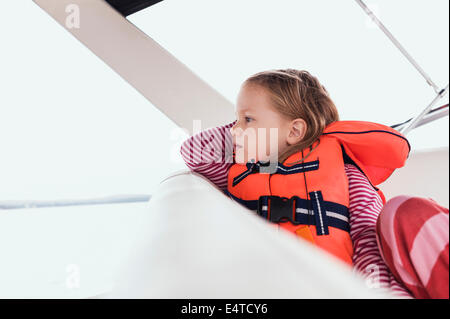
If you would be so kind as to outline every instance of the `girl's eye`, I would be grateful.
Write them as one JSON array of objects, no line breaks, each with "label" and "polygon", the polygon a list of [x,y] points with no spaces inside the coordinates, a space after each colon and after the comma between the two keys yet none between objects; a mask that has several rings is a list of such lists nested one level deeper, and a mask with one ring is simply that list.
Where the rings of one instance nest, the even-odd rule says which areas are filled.
[{"label": "girl's eye", "polygon": [[249,117],[245,117],[245,120],[247,123],[253,120],[253,119]]}]

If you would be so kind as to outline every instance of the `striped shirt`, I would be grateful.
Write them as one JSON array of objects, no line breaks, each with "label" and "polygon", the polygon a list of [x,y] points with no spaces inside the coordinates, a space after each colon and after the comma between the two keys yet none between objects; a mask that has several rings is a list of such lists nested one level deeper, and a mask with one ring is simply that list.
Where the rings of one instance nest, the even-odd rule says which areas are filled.
[{"label": "striped shirt", "polygon": [[[394,277],[383,260],[378,248],[376,236],[376,222],[382,208],[383,204],[379,195],[373,188],[367,178],[361,171],[351,164],[345,164],[345,169],[349,184],[350,235],[353,243],[353,269],[364,277],[369,287],[389,289],[394,296],[411,298],[410,293]],[[202,175],[223,191],[227,188],[228,171],[233,164],[231,152],[233,146],[230,130],[234,122],[226,125],[208,129],[192,136],[182,144],[180,152],[187,166],[193,171]]]}]

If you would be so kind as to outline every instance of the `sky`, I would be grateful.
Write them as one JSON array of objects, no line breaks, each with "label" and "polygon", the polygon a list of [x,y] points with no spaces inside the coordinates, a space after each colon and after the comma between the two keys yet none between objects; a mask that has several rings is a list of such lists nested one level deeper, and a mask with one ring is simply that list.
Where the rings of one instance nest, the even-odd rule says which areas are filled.
[{"label": "sky", "polygon": [[[180,144],[185,137],[179,134],[175,125],[134,89],[30,0],[0,1],[0,37],[2,41],[0,55],[0,200],[45,200],[102,197],[120,194],[152,194],[162,179],[173,172],[185,168],[178,152]],[[344,120],[365,120],[390,125],[403,121],[419,113],[434,98],[435,92],[380,31],[370,21],[354,0],[279,0],[275,1],[263,0],[166,0],[127,18],[165,48],[234,104],[240,85],[246,78],[259,71],[276,68],[292,68],[305,69],[316,75],[329,92]],[[380,0],[367,2],[385,24],[441,88],[448,84],[449,30],[449,0]],[[413,131],[408,136],[414,150],[448,146],[448,117]],[[447,97],[441,104],[449,102]]]}]

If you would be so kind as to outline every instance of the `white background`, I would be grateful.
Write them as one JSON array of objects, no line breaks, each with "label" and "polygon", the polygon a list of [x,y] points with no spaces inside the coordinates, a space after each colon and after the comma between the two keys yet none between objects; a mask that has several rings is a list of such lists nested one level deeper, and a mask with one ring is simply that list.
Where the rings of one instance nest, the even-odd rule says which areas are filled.
[{"label": "white background", "polygon": [[[184,167],[177,153],[181,138],[176,132],[175,125],[30,0],[0,1],[0,200],[84,198],[132,193],[152,193],[161,179],[171,172]],[[360,7],[352,0],[273,0],[166,0],[128,18],[235,104],[240,83],[254,73],[271,68],[292,68],[305,69],[317,76],[330,92],[344,120],[368,120],[390,125],[403,121],[419,113],[434,97],[434,91],[380,31],[372,25]],[[380,0],[368,2],[385,24],[441,88],[448,83],[449,33],[449,0]],[[412,132],[408,137],[414,149],[448,146],[448,117]]]}]

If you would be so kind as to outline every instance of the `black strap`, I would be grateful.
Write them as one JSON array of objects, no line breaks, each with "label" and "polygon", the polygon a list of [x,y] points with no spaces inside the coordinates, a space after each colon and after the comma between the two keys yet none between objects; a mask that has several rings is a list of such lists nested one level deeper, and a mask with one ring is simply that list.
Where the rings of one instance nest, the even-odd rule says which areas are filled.
[{"label": "black strap", "polygon": [[[316,225],[317,235],[329,235],[328,227],[333,227],[348,232],[350,231],[349,216],[348,208],[340,204],[323,200],[322,193],[319,191],[309,193],[311,200],[306,200],[296,196],[289,198],[274,196],[262,196],[257,200],[243,200],[226,191],[227,195],[250,210],[254,210],[257,214],[270,221],[276,223],[289,221],[297,225]],[[313,208],[312,212],[309,207]]]},{"label": "black strap", "polygon": [[[286,166],[281,163],[278,163],[276,171],[274,174],[278,174],[285,175],[300,173],[317,170],[319,169],[319,160],[315,160],[317,161],[306,162],[298,164],[291,166]],[[246,163],[247,170],[242,173],[234,178],[232,183],[233,187],[235,186],[243,180],[249,175],[255,173],[259,173],[262,166],[265,166],[260,161],[255,163]]]}]

